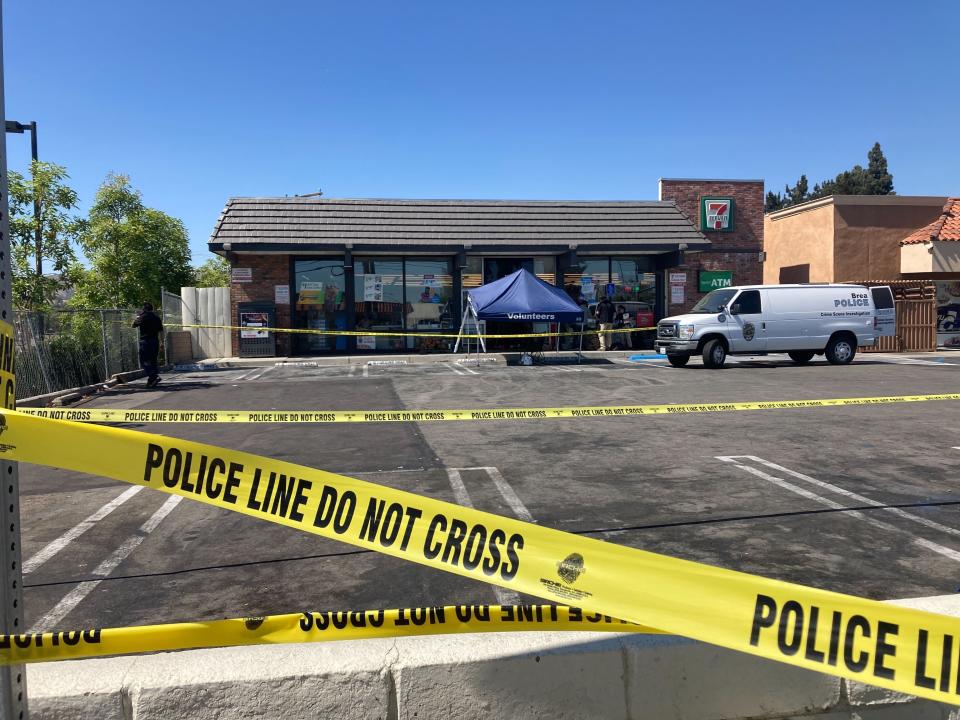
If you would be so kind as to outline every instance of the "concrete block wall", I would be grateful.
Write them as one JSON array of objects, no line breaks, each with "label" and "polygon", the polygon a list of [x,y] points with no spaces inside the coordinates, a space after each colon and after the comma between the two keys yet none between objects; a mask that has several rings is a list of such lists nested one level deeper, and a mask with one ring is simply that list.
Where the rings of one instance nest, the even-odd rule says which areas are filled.
[{"label": "concrete block wall", "polygon": [[723,720],[810,718],[829,720],[960,720],[960,712],[952,707],[780,664],[678,637],[596,633],[542,633],[536,632],[447,636],[201,650],[147,656],[50,663],[28,668],[32,719],[162,720],[187,717],[197,720],[335,718],[339,720],[423,720],[431,718],[524,719]]}]

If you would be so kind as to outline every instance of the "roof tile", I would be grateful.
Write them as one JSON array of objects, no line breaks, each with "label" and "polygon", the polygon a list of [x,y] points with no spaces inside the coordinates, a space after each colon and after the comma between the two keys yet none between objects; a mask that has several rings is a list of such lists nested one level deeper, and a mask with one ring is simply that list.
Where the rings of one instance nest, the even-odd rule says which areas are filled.
[{"label": "roof tile", "polygon": [[954,197],[948,199],[939,218],[928,225],[915,231],[901,241],[900,245],[917,244],[938,241],[960,241],[960,197]]}]

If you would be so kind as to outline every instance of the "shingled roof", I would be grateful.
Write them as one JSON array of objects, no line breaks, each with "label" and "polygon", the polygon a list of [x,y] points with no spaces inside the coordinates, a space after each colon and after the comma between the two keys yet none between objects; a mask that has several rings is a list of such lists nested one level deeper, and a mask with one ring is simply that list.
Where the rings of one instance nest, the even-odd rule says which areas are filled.
[{"label": "shingled roof", "polygon": [[287,197],[283,198],[231,198],[225,206],[209,241],[212,250],[221,250],[224,243],[230,242],[233,250],[320,249],[326,246],[411,246],[468,245],[472,247],[515,245],[579,247],[649,246],[650,250],[675,248],[682,242],[692,249],[709,247],[710,243],[672,201],[549,201],[341,199],[314,197]]},{"label": "shingled roof", "polygon": [[932,223],[914,232],[901,241],[901,245],[916,244],[937,241],[960,241],[960,197],[954,197],[948,199],[939,218]]}]

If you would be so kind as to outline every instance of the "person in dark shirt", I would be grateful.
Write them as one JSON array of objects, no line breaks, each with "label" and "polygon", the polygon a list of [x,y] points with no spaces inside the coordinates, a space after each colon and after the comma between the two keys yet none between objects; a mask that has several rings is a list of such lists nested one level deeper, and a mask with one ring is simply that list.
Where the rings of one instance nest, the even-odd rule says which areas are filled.
[{"label": "person in dark shirt", "polygon": [[604,296],[597,306],[595,312],[600,331],[599,336],[600,348],[603,352],[612,348],[613,340],[609,331],[612,330],[615,316],[615,309],[609,297]]},{"label": "person in dark shirt", "polygon": [[159,337],[163,330],[162,320],[154,313],[152,303],[146,302],[134,321],[133,326],[139,328],[139,357],[142,369],[148,373],[147,387],[155,387],[160,381],[158,367]]}]

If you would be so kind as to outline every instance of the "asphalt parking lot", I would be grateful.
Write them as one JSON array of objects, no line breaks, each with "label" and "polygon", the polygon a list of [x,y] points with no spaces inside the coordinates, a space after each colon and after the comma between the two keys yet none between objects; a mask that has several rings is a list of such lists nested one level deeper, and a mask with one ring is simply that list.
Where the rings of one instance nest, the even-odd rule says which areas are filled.
[{"label": "asphalt parking lot", "polygon": [[[960,402],[659,416],[534,421],[305,425],[134,425],[130,427],[280,458],[638,548],[823,588],[881,599],[947,594],[960,591],[960,491],[956,470],[960,456]],[[317,609],[347,609],[516,601],[507,591],[146,489],[48,468],[20,465],[26,621],[31,631],[210,619]],[[960,384],[959,354],[924,358],[860,355],[851,367],[797,366],[785,359],[736,359],[724,370],[674,369],[661,360],[605,359],[588,365],[505,366],[501,363],[316,367],[306,364],[171,374],[153,391],[138,383],[111,391],[88,403],[91,407],[271,410],[483,408],[775,400],[956,392]]]}]

